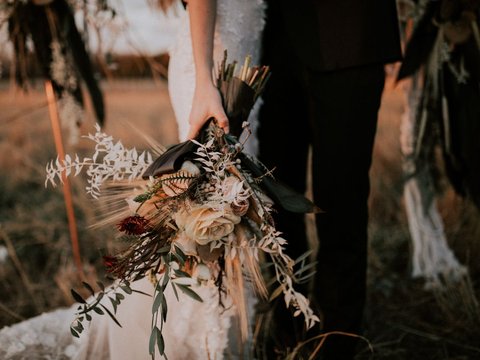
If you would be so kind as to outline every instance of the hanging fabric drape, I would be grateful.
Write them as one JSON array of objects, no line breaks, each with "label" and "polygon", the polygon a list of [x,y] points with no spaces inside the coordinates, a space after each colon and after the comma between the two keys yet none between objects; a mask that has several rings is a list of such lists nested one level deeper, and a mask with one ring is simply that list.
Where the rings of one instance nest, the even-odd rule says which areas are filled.
[{"label": "hanging fabric drape", "polygon": [[[444,229],[443,221],[438,210],[432,168],[428,162],[435,160],[427,158],[425,148],[417,148],[417,142],[419,138],[416,134],[420,126],[416,121],[420,89],[414,80],[408,93],[405,110],[401,120],[401,148],[404,160],[403,168],[406,178],[404,186],[404,192],[405,204],[409,228],[412,240],[412,276],[425,278],[427,287],[441,285],[443,279],[448,278],[455,281],[465,275],[466,269],[456,258],[453,252],[448,245]],[[416,151],[420,152],[420,156],[416,156]],[[430,140],[429,146],[433,145]]]},{"label": "hanging fabric drape", "polygon": [[479,7],[479,1],[455,1],[451,0],[431,1],[415,1],[414,21],[415,27],[406,47],[405,58],[397,79],[412,77],[410,86],[406,92],[406,109],[402,119],[401,132],[401,142],[406,180],[404,190],[406,210],[413,243],[412,266],[413,276],[424,277],[429,285],[440,285],[444,282],[454,282],[468,275],[467,269],[457,260],[446,239],[443,222],[438,210],[436,199],[438,192],[438,153],[442,154],[446,174],[455,191],[471,200],[476,206],[480,208],[480,146],[478,140],[480,133],[480,35],[477,40]]}]

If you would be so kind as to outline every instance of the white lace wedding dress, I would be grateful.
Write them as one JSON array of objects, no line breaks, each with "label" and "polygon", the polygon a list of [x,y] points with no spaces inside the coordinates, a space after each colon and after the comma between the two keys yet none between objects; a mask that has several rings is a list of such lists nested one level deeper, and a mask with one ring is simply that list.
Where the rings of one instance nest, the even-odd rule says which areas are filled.
[{"label": "white lace wedding dress", "polygon": [[[214,63],[218,64],[223,58],[225,48],[228,52],[228,60],[242,63],[247,55],[252,55],[252,64],[259,64],[261,34],[264,26],[264,13],[265,7],[264,0],[217,0],[217,15],[214,42]],[[169,92],[178,125],[179,137],[181,141],[185,140],[189,129],[188,117],[190,113],[195,87],[195,70],[190,35],[188,12],[185,13],[181,21],[181,27],[177,36],[177,40],[170,53],[169,78]],[[257,125],[256,114],[260,104],[258,100],[249,118],[253,135]],[[252,154],[257,154],[257,137],[252,136],[246,144],[247,151]]]},{"label": "white lace wedding dress", "polygon": [[[126,360],[149,359],[148,346],[150,333],[152,298],[138,294],[128,296],[118,308],[117,317],[123,328],[118,327],[108,316],[96,316],[78,341],[70,335],[69,326],[77,306],[48,313],[0,330],[0,359],[73,359],[77,360],[104,359]],[[163,330],[165,341],[166,354],[170,360],[202,360],[206,359],[239,358],[244,356],[238,343],[236,327],[232,326],[234,311],[227,298],[225,308],[218,305],[218,292],[215,286],[196,288],[204,303],[197,302],[182,294],[178,303],[171,290],[166,292],[169,307],[167,321]],[[224,49],[228,49],[228,59],[242,62],[246,55],[251,55],[254,64],[258,64],[260,49],[260,38],[264,23],[264,0],[217,0],[217,16],[214,43],[214,58],[216,63],[223,58]],[[180,140],[185,140],[189,125],[188,121],[195,84],[195,74],[189,25],[188,10],[180,15],[182,19],[175,44],[171,51],[171,57],[169,71],[169,89],[171,100],[178,124]],[[132,284],[132,288],[153,294],[152,284],[145,279]],[[256,153],[256,141],[253,135],[247,144],[247,152]],[[250,123],[255,131],[255,107],[250,117]],[[161,358],[157,352],[156,358]]]}]

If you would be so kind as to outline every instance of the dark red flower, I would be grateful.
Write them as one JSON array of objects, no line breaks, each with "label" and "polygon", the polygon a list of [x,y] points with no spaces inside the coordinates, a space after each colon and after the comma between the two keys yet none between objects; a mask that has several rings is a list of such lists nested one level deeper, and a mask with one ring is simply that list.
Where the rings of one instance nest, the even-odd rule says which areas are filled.
[{"label": "dark red flower", "polygon": [[144,233],[148,230],[149,226],[149,221],[143,217],[138,215],[133,215],[135,216],[130,216],[124,219],[119,223],[117,225],[118,229],[128,235],[140,235]]},{"label": "dark red flower", "polygon": [[107,271],[117,265],[118,261],[116,257],[107,255],[105,256],[103,256],[104,265],[107,270]]},{"label": "dark red flower", "polygon": [[116,276],[117,277],[121,278],[125,273],[125,264],[122,264],[117,257],[113,256],[107,255],[103,257],[104,265],[107,272]]}]

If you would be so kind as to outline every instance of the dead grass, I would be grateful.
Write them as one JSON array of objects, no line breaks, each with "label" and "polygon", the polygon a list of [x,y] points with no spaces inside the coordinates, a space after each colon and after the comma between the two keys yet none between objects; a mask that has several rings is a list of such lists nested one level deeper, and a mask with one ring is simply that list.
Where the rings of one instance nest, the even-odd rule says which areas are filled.
[{"label": "dead grass", "polygon": [[[46,162],[56,157],[44,95],[41,90],[33,90],[27,95],[10,90],[2,83],[0,95],[0,228],[0,245],[11,243],[8,262],[0,265],[0,327],[34,315],[72,302],[69,292],[71,287],[78,287],[78,280],[72,265],[69,235],[61,189],[44,188]],[[139,133],[144,133],[167,145],[176,142],[176,130],[164,83],[154,84],[150,81],[126,81],[121,83],[113,83],[106,86],[106,100],[108,115],[106,131],[128,146],[147,147]],[[84,193],[85,182],[79,177],[72,180],[74,200],[82,254],[88,276],[93,284],[97,277],[103,278],[102,255],[111,252],[114,246],[113,235],[109,230],[93,230],[89,228],[97,218],[93,202]],[[67,146],[67,153],[92,151],[91,143],[84,139],[75,146]],[[82,129],[83,133],[94,131],[91,110],[87,109],[86,121]]]},{"label": "dead grass", "polygon": [[[426,292],[421,281],[410,279],[409,256],[409,239],[402,199],[403,184],[398,136],[400,116],[403,104],[401,89],[387,86],[381,110],[371,175],[372,187],[370,200],[371,218],[370,227],[369,303],[366,319],[366,336],[374,347],[373,355],[366,345],[359,355],[358,359],[480,359],[480,331],[478,315],[468,309],[467,297],[479,292],[480,258],[480,227],[477,210],[447,188],[440,202],[442,215],[445,220],[449,240],[459,259],[470,267],[472,282],[453,287],[445,293]],[[41,91],[33,91],[27,95],[10,91],[5,84],[0,85],[0,245],[11,243],[9,260],[0,265],[0,327],[57,307],[70,304],[69,289],[78,283],[72,263],[68,231],[61,190],[52,188],[44,189],[44,166],[55,154],[44,96]],[[142,80],[117,82],[106,85],[107,121],[106,131],[128,146],[147,147],[136,130],[147,134],[165,145],[176,142],[176,130],[165,84]],[[112,233],[107,230],[89,229],[97,216],[93,203],[84,195],[82,177],[73,181],[75,209],[78,219],[81,250],[89,279],[103,278],[101,256],[115,247]],[[85,152],[91,149],[90,144],[83,139],[76,147],[67,147],[67,152]],[[93,119],[88,108],[87,119],[82,132],[93,131]],[[16,255],[19,265],[12,260]]]}]

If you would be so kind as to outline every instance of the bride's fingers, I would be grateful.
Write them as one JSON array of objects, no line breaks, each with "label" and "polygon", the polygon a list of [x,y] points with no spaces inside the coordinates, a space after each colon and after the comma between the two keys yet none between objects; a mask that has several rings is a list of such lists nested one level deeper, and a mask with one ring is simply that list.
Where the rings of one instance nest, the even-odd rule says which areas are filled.
[{"label": "bride's fingers", "polygon": [[221,108],[214,114],[213,115],[213,116],[216,120],[220,128],[221,127],[224,131],[225,133],[229,133],[229,122],[224,110]]},{"label": "bride's fingers", "polygon": [[214,112],[209,116],[202,116],[203,120],[199,121],[191,120],[190,123],[190,128],[187,136],[189,140],[190,139],[194,139],[198,134],[203,125],[208,121],[208,119],[212,118],[216,119],[218,126],[222,128],[225,133],[229,133],[229,122],[224,110],[221,108]]}]

